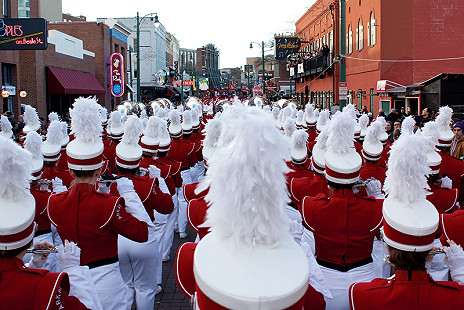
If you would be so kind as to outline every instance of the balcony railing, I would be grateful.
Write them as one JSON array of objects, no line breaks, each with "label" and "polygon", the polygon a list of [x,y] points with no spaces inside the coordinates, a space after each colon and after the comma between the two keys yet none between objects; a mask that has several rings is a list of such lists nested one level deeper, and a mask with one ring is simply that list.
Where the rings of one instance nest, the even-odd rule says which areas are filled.
[{"label": "balcony railing", "polygon": [[[302,64],[303,72],[301,72],[301,63],[291,66],[290,74],[293,79],[316,75],[321,73],[330,66],[331,53],[329,56],[318,55],[307,60],[304,60]],[[331,73],[331,68],[326,71]],[[298,70],[300,67],[300,73]],[[292,76],[292,70],[294,74]]]}]

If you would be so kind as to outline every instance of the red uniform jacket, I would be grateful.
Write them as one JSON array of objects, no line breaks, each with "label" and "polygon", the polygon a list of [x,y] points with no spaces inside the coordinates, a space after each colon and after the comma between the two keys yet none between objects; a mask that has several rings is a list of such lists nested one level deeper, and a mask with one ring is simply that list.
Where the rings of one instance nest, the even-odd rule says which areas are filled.
[{"label": "red uniform jacket", "polygon": [[193,151],[189,153],[188,158],[189,166],[192,167],[198,162],[197,153],[197,151],[200,147],[201,149],[201,142],[194,140],[191,134],[188,136],[183,135],[181,139],[184,143],[187,143],[193,145]]},{"label": "red uniform jacket", "polygon": [[464,304],[464,288],[455,282],[449,281],[435,281],[428,275],[426,271],[413,271],[410,279],[408,279],[408,272],[403,270],[397,270],[394,277],[389,279],[375,279],[368,283],[356,283],[352,284],[349,290],[350,306],[352,310],[375,309],[379,310],[396,309],[418,310],[431,309],[460,309]]},{"label": "red uniform jacket", "polygon": [[289,184],[291,179],[294,178],[300,178],[304,177],[313,178],[314,174],[310,169],[311,165],[311,161],[308,157],[305,162],[303,164],[299,165],[296,164],[291,161],[287,162],[287,166],[292,170],[286,174],[287,182]]},{"label": "red uniform jacket", "polygon": [[[178,286],[181,290],[189,299],[197,292],[197,298],[199,298],[198,302],[206,309],[213,310],[227,310],[227,308],[221,306],[204,295],[198,288],[196,284],[193,268],[194,264],[194,255],[197,244],[195,243],[183,243],[178,249],[176,255],[176,279]],[[323,295],[315,290],[311,285],[308,285],[308,289],[302,299],[295,305],[288,308],[288,310],[299,309],[311,309],[319,310],[325,309],[325,301]]]},{"label": "red uniform jacket", "polygon": [[[360,179],[364,181],[372,177],[380,181],[381,185],[383,186],[386,176],[387,167],[380,165],[378,161],[376,162],[369,162],[365,160],[364,159],[363,165],[360,170]],[[366,187],[362,186],[358,195],[362,197],[366,197],[368,196],[365,188]]]},{"label": "red uniform jacket", "polygon": [[104,159],[108,160],[108,168],[111,172],[115,174],[117,173],[116,164],[116,146],[119,144],[113,140],[109,140],[109,144],[104,146],[103,155]]},{"label": "red uniform jacket", "polygon": [[148,169],[150,165],[153,165],[160,169],[160,174],[163,179],[164,179],[167,186],[169,190],[171,195],[175,195],[175,187],[174,180],[171,174],[171,165],[159,162],[160,161],[153,159],[155,158],[148,157],[144,157],[140,163],[140,167],[147,169]]},{"label": "red uniform jacket", "polygon": [[202,148],[202,143],[204,136],[199,132],[193,131],[192,136],[191,134],[192,139],[198,142],[200,144],[198,145],[197,146],[196,153],[198,162],[203,161]]},{"label": "red uniform jacket", "polygon": [[200,227],[206,220],[206,216],[208,208],[208,205],[206,201],[203,196],[203,198],[190,200],[187,207],[187,215],[188,221],[190,225],[198,234],[200,239],[209,233],[209,227]]},{"label": "red uniform jacket", "polygon": [[[54,167],[47,167],[43,166],[42,174],[41,179],[45,179],[52,180],[56,177],[60,178],[62,181],[64,186],[68,188],[70,188],[74,180],[74,178],[70,175],[69,170],[63,171],[65,170],[59,170],[56,166]],[[52,187],[50,184],[49,188],[52,189]]]},{"label": "red uniform jacket", "polygon": [[440,214],[447,213],[452,213],[458,209],[456,204],[458,200],[459,192],[458,190],[454,188],[450,189],[446,188],[442,188],[439,186],[434,184],[430,184],[432,194],[426,196],[427,200],[431,202],[435,207]]},{"label": "red uniform jacket", "polygon": [[208,193],[208,189],[207,189],[203,191],[198,194],[195,193],[195,191],[198,186],[199,182],[194,183],[183,185],[183,192],[185,200],[188,202],[194,199],[199,199],[204,197]]},{"label": "red uniform jacket", "polygon": [[178,161],[165,157],[161,156],[163,157],[158,157],[156,161],[157,162],[165,164],[172,166],[171,167],[170,173],[172,177],[174,182],[175,188],[179,188],[182,186],[183,180],[180,172],[182,163]]},{"label": "red uniform jacket", "polygon": [[296,206],[300,206],[302,201],[305,196],[310,196],[314,197],[322,193],[326,194],[327,196],[331,193],[328,187],[327,179],[321,174],[314,173],[314,177],[312,178],[307,177],[299,178],[295,178],[291,179],[290,183],[290,187],[289,191],[291,196],[292,201]]},{"label": "red uniform jacket", "polygon": [[[159,187],[158,178],[150,178],[147,176],[137,176],[133,174],[120,174],[117,176],[123,176],[127,177],[131,179],[134,185],[134,189],[138,195],[142,202],[149,216],[152,221],[155,219],[154,214],[154,210],[162,214],[168,214],[172,212],[174,208],[173,201],[171,195],[162,192]],[[117,190],[117,185],[113,183],[110,190],[110,194],[116,196],[121,196]]]},{"label": "red uniform jacket", "polygon": [[60,157],[58,161],[57,166],[56,166],[58,170],[68,170],[67,159],[67,157],[66,148],[62,148],[61,152],[60,153]]},{"label": "red uniform jacket", "polygon": [[[313,142],[308,142],[307,144],[307,148],[308,154],[311,154],[312,154],[312,151],[316,143],[316,141],[311,141]],[[308,159],[310,156],[308,155]]]},{"label": "red uniform jacket", "polygon": [[378,200],[369,197],[365,198],[361,198],[355,195],[351,189],[337,189],[328,196],[321,194],[315,197],[305,197],[300,208],[305,226],[314,233],[316,251],[318,260],[341,266],[345,266],[362,261],[371,257],[374,236],[378,236],[380,227],[382,223],[382,208],[383,200]]},{"label": "red uniform jacket", "polygon": [[357,141],[355,141],[354,144],[355,149],[358,154],[362,157],[362,150],[363,148],[361,143]]},{"label": "red uniform jacket", "polygon": [[464,210],[458,210],[451,214],[440,214],[440,227],[442,232],[443,232],[440,238],[441,243],[445,246],[448,246],[447,240],[451,240],[455,242],[459,245],[464,246]]},{"label": "red uniform jacket", "polygon": [[442,158],[442,162],[440,166],[440,171],[441,175],[445,175],[452,179],[452,188],[458,188],[460,196],[459,197],[459,201],[462,205],[464,202],[464,161],[452,157],[447,153],[439,152]]},{"label": "red uniform jacket", "polygon": [[30,188],[30,192],[34,197],[36,205],[36,209],[34,221],[36,222],[38,226],[36,236],[45,233],[50,232],[51,226],[50,221],[47,214],[47,204],[50,197],[52,193],[46,190],[40,190],[40,186],[38,185]]},{"label": "red uniform jacket", "polygon": [[87,309],[75,296],[68,296],[69,292],[69,279],[67,273],[51,273],[47,270],[37,269],[30,269],[23,266],[23,262],[17,258],[0,258],[0,309],[13,309],[17,310],[42,309],[52,310],[63,309]]},{"label": "red uniform jacket", "polygon": [[144,242],[148,240],[148,229],[146,223],[137,219],[130,214],[126,212],[123,198],[97,192],[91,184],[78,183],[69,190],[50,197],[48,205],[48,215],[51,222],[56,228],[62,240],[68,240],[77,243],[81,249],[81,265],[86,265],[104,260],[117,258],[118,254],[117,245],[118,234],[137,242]]},{"label": "red uniform jacket", "polygon": [[308,143],[316,141],[317,133],[314,127],[313,129],[309,129],[307,130],[308,136]]},{"label": "red uniform jacket", "polygon": [[[192,155],[196,146],[192,143],[187,142],[180,139],[173,139],[170,146],[170,149],[167,155],[167,158],[181,162],[181,170],[185,170],[190,168],[192,162],[194,166]],[[196,157],[195,160],[196,163]]]},{"label": "red uniform jacket", "polygon": [[379,164],[386,167],[389,158],[389,154],[390,148],[392,144],[390,141],[387,141],[387,143],[384,147],[380,158],[379,160]]}]

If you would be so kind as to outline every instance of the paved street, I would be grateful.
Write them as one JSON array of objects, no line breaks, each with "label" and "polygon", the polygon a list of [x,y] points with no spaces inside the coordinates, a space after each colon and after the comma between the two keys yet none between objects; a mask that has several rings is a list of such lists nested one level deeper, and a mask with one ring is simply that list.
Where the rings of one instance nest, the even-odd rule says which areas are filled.
[{"label": "paved street", "polygon": [[187,229],[188,238],[184,239],[180,239],[178,234],[174,234],[174,242],[171,250],[170,257],[171,259],[167,262],[163,262],[163,284],[162,282],[163,291],[156,296],[154,309],[165,309],[180,310],[193,309],[190,305],[190,301],[186,298],[177,285],[175,271],[175,257],[178,247],[184,242],[194,242],[196,234],[188,224]]}]

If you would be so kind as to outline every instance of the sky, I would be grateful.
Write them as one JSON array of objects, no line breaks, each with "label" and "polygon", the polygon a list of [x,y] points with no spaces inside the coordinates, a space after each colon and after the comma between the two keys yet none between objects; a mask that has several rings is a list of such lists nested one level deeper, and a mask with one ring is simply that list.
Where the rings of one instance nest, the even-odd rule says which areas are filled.
[{"label": "sky", "polygon": [[[101,17],[135,17],[138,10],[141,17],[149,12],[157,13],[160,21],[166,29],[178,39],[181,48],[195,49],[212,42],[220,51],[220,68],[240,67],[244,65],[247,57],[261,57],[261,48],[257,45],[250,49],[250,42],[272,42],[275,33],[289,33],[295,31],[295,23],[316,0],[237,0],[233,1],[213,0],[110,0],[62,0],[62,12],[77,16],[82,15],[86,16],[88,21],[94,21]],[[266,54],[274,54],[273,50],[269,49]]]}]

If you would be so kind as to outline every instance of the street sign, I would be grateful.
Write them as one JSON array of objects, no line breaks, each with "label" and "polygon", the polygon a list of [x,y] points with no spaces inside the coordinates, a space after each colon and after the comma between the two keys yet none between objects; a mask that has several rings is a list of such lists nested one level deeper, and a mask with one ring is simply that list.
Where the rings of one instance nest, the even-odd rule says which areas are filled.
[{"label": "street sign", "polygon": [[0,20],[0,50],[42,50],[47,48],[47,21],[42,18],[5,18]]},{"label": "street sign", "polygon": [[[192,86],[194,85],[194,81],[183,81],[183,86]],[[181,85],[181,81],[173,81],[172,83],[175,85],[179,85],[179,86]]]},{"label": "street sign", "polygon": [[114,53],[110,56],[111,70],[110,87],[112,95],[115,97],[121,97],[124,92],[124,73],[123,56],[118,53]]},{"label": "street sign", "polygon": [[346,100],[347,95],[348,91],[347,82],[339,82],[339,100]]}]

